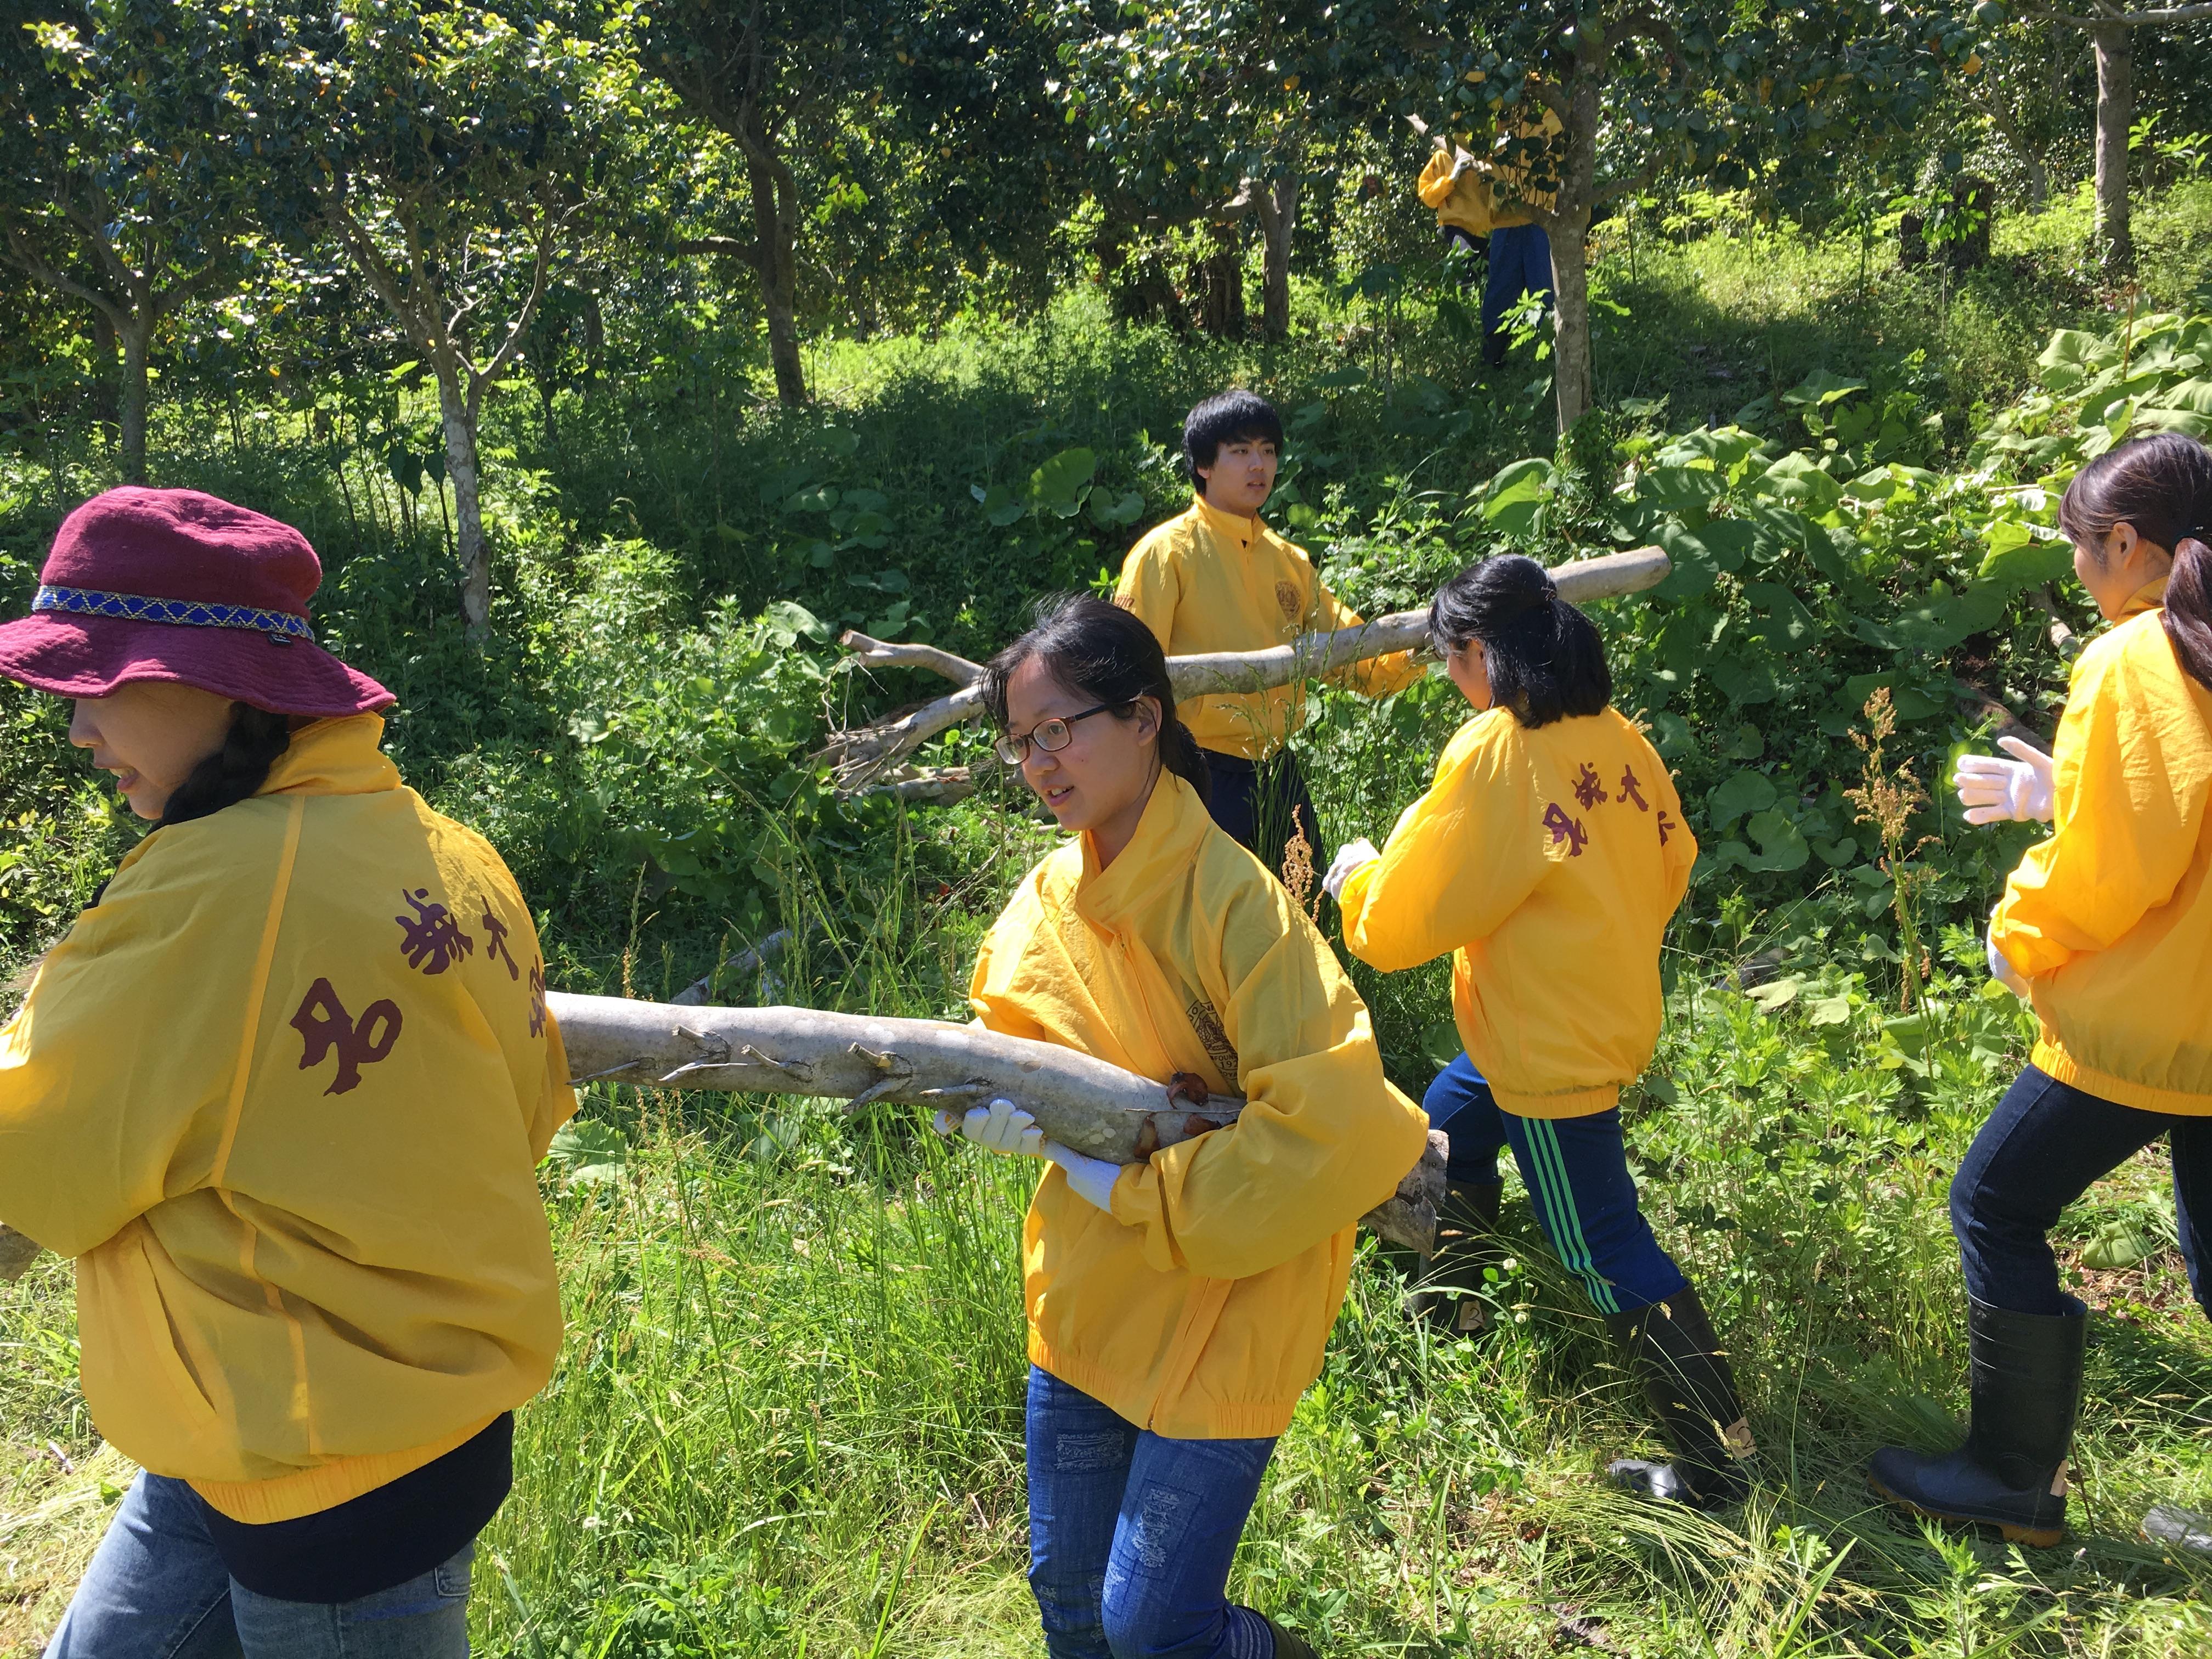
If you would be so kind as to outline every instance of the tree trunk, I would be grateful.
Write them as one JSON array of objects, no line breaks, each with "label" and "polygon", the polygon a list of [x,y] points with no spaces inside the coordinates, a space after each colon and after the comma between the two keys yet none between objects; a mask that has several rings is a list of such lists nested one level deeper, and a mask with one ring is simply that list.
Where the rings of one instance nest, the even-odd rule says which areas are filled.
[{"label": "tree trunk", "polygon": [[[1048,1137],[1088,1156],[1124,1164],[1145,1161],[1153,1152],[1233,1123],[1245,1102],[1235,1097],[1208,1096],[1202,1105],[1171,1093],[1169,1087],[1073,1049],[945,1022],[866,1017],[791,1007],[748,1008],[684,1006],[551,993],[547,999],[576,1079],[606,1077],[630,1084],[847,1099],[858,1105],[884,1101],[960,1112],[1002,1095],[1032,1114]],[[1390,1241],[1425,1251],[1432,1246],[1437,1205],[1443,1196],[1443,1148],[1438,1135],[1397,1187],[1362,1219]]]},{"label": "tree trunk", "polygon": [[1216,338],[1238,338],[1244,333],[1247,318],[1244,293],[1244,273],[1240,253],[1236,245],[1234,227],[1217,230],[1215,249],[1199,266],[1202,287],[1201,329]]},{"label": "tree trunk", "polygon": [[151,325],[143,308],[119,329],[123,348],[119,435],[123,481],[125,484],[143,485],[147,480],[146,447],[149,386],[149,365]]},{"label": "tree trunk", "polygon": [[744,147],[757,252],[756,264],[769,331],[770,357],[780,403],[790,408],[805,404],[807,395],[796,321],[796,271],[794,246],[795,205],[785,199],[793,186],[777,177],[777,170],[765,153],[768,137],[762,132]]},{"label": "tree trunk", "polygon": [[1558,431],[1564,435],[1590,406],[1592,396],[1592,364],[1587,268],[1587,213],[1580,223],[1549,237],[1553,273],[1555,315],[1554,373]]},{"label": "tree trunk", "polygon": [[2128,146],[2133,111],[2131,33],[2128,25],[2114,23],[2093,30],[2098,81],[2095,149],[2096,235],[2102,264],[2108,275],[2121,276],[2132,270],[2134,264],[2128,181]]},{"label": "tree trunk", "polygon": [[481,637],[489,628],[490,574],[480,505],[476,413],[464,387],[458,365],[441,362],[436,368],[445,445],[447,473],[453,486],[456,553],[460,565],[459,601],[465,628],[471,636]]},{"label": "tree trunk", "polygon": [[114,324],[104,308],[95,306],[92,307],[91,321],[94,354],[94,378],[92,395],[94,419],[109,427],[119,427],[120,415],[117,362],[119,341]]},{"label": "tree trunk", "polygon": [[1263,327],[1267,340],[1278,343],[1287,339],[1290,328],[1290,262],[1301,185],[1296,175],[1286,175],[1270,185],[1255,187],[1255,202],[1261,228],[1264,251]]}]

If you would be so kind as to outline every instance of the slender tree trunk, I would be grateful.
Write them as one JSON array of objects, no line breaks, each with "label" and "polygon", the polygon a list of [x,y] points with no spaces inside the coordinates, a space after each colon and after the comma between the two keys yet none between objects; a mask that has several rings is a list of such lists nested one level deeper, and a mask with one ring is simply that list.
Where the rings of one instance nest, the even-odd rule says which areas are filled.
[{"label": "slender tree trunk", "polygon": [[1287,339],[1290,328],[1290,263],[1300,188],[1297,176],[1287,175],[1258,190],[1255,198],[1263,238],[1263,328],[1267,338],[1274,343]]},{"label": "slender tree trunk", "polygon": [[143,485],[147,479],[146,447],[149,346],[152,324],[143,305],[119,330],[123,348],[123,368],[120,391],[120,443],[123,479],[126,484]]},{"label": "slender tree trunk", "polygon": [[1578,216],[1583,222],[1549,234],[1554,283],[1555,331],[1553,359],[1558,431],[1564,434],[1590,406],[1592,396],[1592,361],[1587,266],[1587,212]]},{"label": "slender tree trunk", "polygon": [[1244,270],[1232,228],[1218,230],[1215,249],[1199,266],[1202,287],[1201,326],[1206,333],[1218,338],[1241,337],[1245,330]]},{"label": "slender tree trunk", "polygon": [[769,329],[770,356],[780,403],[794,407],[806,404],[807,395],[796,322],[796,274],[793,212],[782,198],[790,187],[781,184],[764,152],[768,139],[763,133],[745,148],[762,298]]},{"label": "slender tree trunk", "polygon": [[483,534],[478,483],[477,422],[458,367],[447,361],[436,368],[446,454],[446,469],[454,490],[455,549],[460,567],[459,600],[465,623],[471,635],[481,637],[489,628],[490,577],[488,550]]},{"label": "slender tree trunk", "polygon": [[94,379],[92,397],[94,416],[99,422],[112,427],[119,426],[120,413],[117,364],[119,340],[112,320],[102,307],[92,307],[91,322],[94,352]]},{"label": "slender tree trunk", "polygon": [[2131,33],[2127,25],[2114,23],[2093,30],[2098,82],[2095,152],[2096,237],[2106,272],[2118,276],[2132,270],[2134,264],[2128,180],[2128,146],[2133,111]]}]

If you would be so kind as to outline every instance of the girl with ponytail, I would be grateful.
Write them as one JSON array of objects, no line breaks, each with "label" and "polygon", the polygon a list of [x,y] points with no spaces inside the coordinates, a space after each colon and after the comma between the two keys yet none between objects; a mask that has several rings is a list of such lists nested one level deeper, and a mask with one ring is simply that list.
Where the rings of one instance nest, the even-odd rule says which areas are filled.
[{"label": "girl with ponytail", "polygon": [[[1972,822],[2040,818],[2053,826],[2011,875],[1989,927],[1991,973],[2033,1005],[2040,1031],[2029,1062],[1978,1133],[1951,1184],[1950,1207],[1967,1286],[1972,1425],[1964,1447],[1935,1457],[1893,1447],[1875,1454],[1869,1472],[1876,1493],[1924,1515],[1997,1526],[2007,1538],[2045,1547],[2061,1540],[2066,1509],[2065,1464],[2080,1402],[2087,1319],[2085,1304],[2063,1291],[2047,1236],[2064,1209],[2111,1170],[2163,1137],[2170,1145],[2179,1238],[2199,1304],[2212,1311],[2212,453],[2194,438],[2168,433],[2121,444],[2084,466],[2067,489],[2058,514],[2081,582],[2112,628],[2081,653],[2051,757],[2008,740],[2014,761],[1971,757],[1955,781]],[[2212,1524],[2161,1506],[2143,1524],[2160,1542],[2203,1551]]]},{"label": "girl with ponytail", "polygon": [[1443,586],[1431,606],[1431,639],[1474,714],[1443,750],[1430,791],[1403,813],[1382,851],[1361,840],[1340,850],[1326,880],[1342,908],[1346,947],[1373,967],[1394,972],[1453,953],[1455,1017],[1467,1051],[1438,1076],[1424,1101],[1431,1127],[1448,1133],[1450,1194],[1429,1279],[1439,1285],[1429,1310],[1454,1332],[1480,1325],[1479,1266],[1500,1206],[1498,1154],[1510,1145],[1546,1236],[1604,1317],[1675,1456],[1671,1463],[1623,1459],[1608,1474],[1632,1491],[1705,1506],[1740,1498],[1747,1485],[1739,1464],[1753,1449],[1730,1370],[1696,1291],[1643,1218],[1624,1148],[1617,1095],[1650,1065],[1662,1018],[1658,957],[1666,925],[1685,894],[1697,849],[1667,768],[1638,729],[1610,706],[1612,681],[1597,631],[1532,559],[1506,556],[1474,565]]},{"label": "girl with ponytail", "polygon": [[939,1116],[939,1132],[1047,1162],[1024,1230],[1032,1583],[1053,1659],[1172,1653],[1190,1659],[1311,1659],[1304,1640],[1225,1597],[1231,1563],[1275,1441],[1315,1377],[1352,1268],[1356,1218],[1391,1192],[1425,1144],[1419,1112],[1385,1081],[1366,1010],[1312,923],[1266,868],[1208,817],[1206,763],[1176,714],[1161,645],[1140,619],[1087,597],[1062,602],[988,665],[981,687],[1000,751],[1071,837],[1028,874],[986,939],[972,979],[970,1006],[988,1030],[1078,1048],[1193,1095],[1243,1094],[1250,1103],[1237,1121],[1126,1167],[1093,1160],[1045,1139],[1015,1100]]}]

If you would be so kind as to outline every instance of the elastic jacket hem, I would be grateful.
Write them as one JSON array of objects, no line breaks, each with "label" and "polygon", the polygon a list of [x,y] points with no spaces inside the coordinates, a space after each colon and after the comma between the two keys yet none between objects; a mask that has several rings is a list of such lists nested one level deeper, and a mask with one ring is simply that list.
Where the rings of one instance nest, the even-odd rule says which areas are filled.
[{"label": "elastic jacket hem", "polygon": [[1500,1109],[1523,1119],[1563,1119],[1592,1115],[1613,1109],[1618,1103],[1620,1085],[1610,1084],[1540,1095],[1522,1095],[1500,1086],[1492,1079],[1491,1086],[1493,1098]]},{"label": "elastic jacket hem", "polygon": [[331,1510],[411,1474],[474,1439],[505,1413],[495,1413],[436,1441],[407,1450],[344,1458],[290,1475],[245,1482],[189,1481],[193,1490],[221,1515],[244,1524],[267,1524],[297,1519]]},{"label": "elastic jacket hem", "polygon": [[2125,1079],[2084,1066],[2069,1055],[2047,1026],[2031,1054],[2031,1064],[2053,1079],[2105,1101],[2141,1110],[2172,1115],[2212,1116],[2212,1096],[2164,1088]]},{"label": "elastic jacket hem", "polygon": [[1134,1425],[1167,1438],[1196,1440],[1276,1438],[1288,1430],[1299,1395],[1276,1401],[1235,1402],[1195,1402],[1182,1391],[1174,1403],[1180,1408],[1165,1418],[1155,1417],[1152,1402],[1131,1388],[1127,1377],[1069,1356],[1058,1354],[1032,1330],[1029,1345],[1030,1361],[1054,1377],[1092,1397]]}]

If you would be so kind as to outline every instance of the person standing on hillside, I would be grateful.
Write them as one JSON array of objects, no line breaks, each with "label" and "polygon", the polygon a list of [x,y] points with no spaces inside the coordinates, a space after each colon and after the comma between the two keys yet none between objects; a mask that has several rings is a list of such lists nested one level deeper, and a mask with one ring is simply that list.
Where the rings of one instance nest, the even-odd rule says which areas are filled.
[{"label": "person standing on hillside", "polygon": [[[1114,602],[1145,622],[1167,655],[1263,650],[1287,643],[1304,633],[1356,626],[1362,619],[1329,592],[1303,549],[1279,537],[1259,515],[1275,487],[1284,434],[1280,416],[1270,403],[1249,391],[1231,390],[1205,400],[1188,411],[1182,441],[1196,494],[1188,510],[1149,532],[1125,558]],[[1309,861],[1317,860],[1321,832],[1302,769],[1287,744],[1304,723],[1304,685],[1297,683],[1261,691],[1202,696],[1183,702],[1176,714],[1199,743],[1212,780],[1210,809],[1216,822],[1279,878],[1288,845],[1302,839]],[[1377,698],[1406,688],[1425,672],[1407,652],[1354,664],[1334,676]]]},{"label": "person standing on hillside", "polygon": [[1506,362],[1510,343],[1504,330],[1504,318],[1528,295],[1536,295],[1547,307],[1553,302],[1554,282],[1547,234],[1534,220],[1533,209],[1552,207],[1554,196],[1532,190],[1531,179],[1535,169],[1524,152],[1542,147],[1564,131],[1557,112],[1535,104],[1532,92],[1503,125],[1493,157],[1473,160],[1473,167],[1485,176],[1490,221],[1488,266],[1482,305],[1483,356],[1487,366],[1498,368]]},{"label": "person standing on hillside", "polygon": [[0,1033],[0,1219],[76,1262],[82,1392],[101,1435],[141,1466],[47,1650],[49,1659],[462,1659],[474,1541],[511,1486],[513,1412],[545,1384],[562,1340],[558,1283],[534,1166],[574,1105],[530,911],[495,851],[407,790],[379,745],[388,691],[317,646],[307,611],[321,569],[306,538],[277,520],[195,491],[122,488],[92,499],[63,522],[28,617],[0,627],[0,674],[75,702],[70,733],[152,829],[39,968],[21,1009]]},{"label": "person standing on hillside", "polygon": [[[1449,1220],[1468,1242],[1456,1261],[1441,1252],[1431,1275],[1449,1281],[1499,1212],[1498,1150],[1510,1145],[1545,1235],[1605,1319],[1675,1455],[1673,1464],[1622,1459],[1608,1470],[1619,1485],[1701,1506],[1739,1498],[1748,1486],[1739,1463],[1754,1449],[1731,1371],[1694,1287],[1652,1236],[1626,1164],[1617,1096],[1650,1064],[1662,1018],[1659,958],[1665,927],[1686,893],[1697,849],[1667,768],[1638,729],[1611,706],[1612,680],[1596,630],[1532,559],[1504,556],[1470,567],[1441,587],[1431,607],[1431,637],[1474,714],[1443,750],[1431,790],[1403,814],[1382,851],[1356,841],[1337,853],[1324,883],[1342,907],[1345,943],[1355,957],[1387,973],[1454,953],[1455,1014],[1467,1051],[1437,1079],[1425,1102],[1430,1122],[1450,1139]],[[1472,1328],[1466,1297],[1451,1325]]]},{"label": "person standing on hillside", "polygon": [[[1949,1188],[1966,1288],[1972,1424],[1964,1446],[1939,1456],[1887,1447],[1869,1461],[1869,1483],[1881,1498],[1940,1520],[1997,1525],[2005,1538],[2043,1547],[2060,1542],[2066,1513],[2066,1459],[2079,1411],[2087,1324],[2086,1304],[2063,1291],[2048,1236],[2064,1210],[2100,1178],[2162,1136],[2169,1142],[2179,1246],[2199,1304],[2212,1311],[2212,453],[2194,438],[2170,433],[2119,445],[2081,468],[2062,497],[2058,524],[2074,544],[2075,573],[2112,627],[2079,657],[2051,757],[2012,744],[2013,763],[1969,757],[1957,781],[1971,820],[2044,819],[2053,827],[2010,876],[1987,933],[1990,972],[2032,1004],[2040,1031],[2030,1060],[1974,1139]],[[2144,1522],[2159,1540],[2212,1552],[2212,1523],[2160,1506]]]},{"label": "person standing on hillside", "polygon": [[990,662],[981,685],[1002,755],[1073,837],[1029,872],[985,939],[973,975],[969,1005],[987,1030],[1071,1048],[1200,1097],[1237,1092],[1249,1101],[1238,1121],[1121,1167],[1048,1141],[1013,1100],[939,1115],[937,1127],[996,1152],[1049,1160],[1024,1226],[1024,1275],[1028,1334],[1027,1458],[1033,1587],[1052,1659],[1312,1659],[1304,1640],[1225,1597],[1231,1565],[1274,1444],[1316,1376],[1354,1262],[1356,1220],[1393,1192],[1425,1145],[1419,1111],[1386,1081],[1367,1012],[1325,941],[1277,881],[1208,817],[1206,760],[1175,710],[1160,645],[1140,623],[1117,608],[1089,598],[1066,602]]},{"label": "person standing on hillside", "polygon": [[1419,200],[1435,213],[1439,237],[1447,246],[1462,247],[1469,261],[1461,279],[1464,286],[1474,282],[1474,260],[1486,259],[1492,224],[1488,180],[1480,175],[1479,159],[1440,134],[1434,140],[1434,149],[1418,180],[1415,191]]}]

